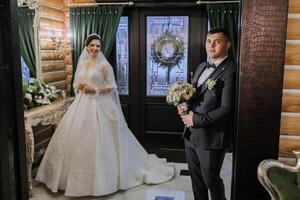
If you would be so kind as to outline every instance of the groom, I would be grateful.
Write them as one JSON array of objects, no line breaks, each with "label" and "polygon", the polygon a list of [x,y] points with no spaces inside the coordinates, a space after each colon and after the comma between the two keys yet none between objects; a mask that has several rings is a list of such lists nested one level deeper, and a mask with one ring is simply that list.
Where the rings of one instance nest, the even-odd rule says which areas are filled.
[{"label": "groom", "polygon": [[228,58],[228,51],[231,46],[228,32],[220,28],[209,30],[206,40],[206,50],[208,58],[208,62],[200,64],[196,70],[192,83],[196,87],[196,91],[189,101],[189,114],[183,115],[183,108],[180,104],[177,108],[183,122],[186,126],[183,135],[185,142],[186,156],[192,182],[192,186],[195,200],[208,200],[208,189],[212,200],[226,200],[223,181],[220,176],[220,172],[225,155],[226,149],[230,147],[231,143],[232,131],[234,115],[235,83],[236,71],[236,67],[234,62]]}]

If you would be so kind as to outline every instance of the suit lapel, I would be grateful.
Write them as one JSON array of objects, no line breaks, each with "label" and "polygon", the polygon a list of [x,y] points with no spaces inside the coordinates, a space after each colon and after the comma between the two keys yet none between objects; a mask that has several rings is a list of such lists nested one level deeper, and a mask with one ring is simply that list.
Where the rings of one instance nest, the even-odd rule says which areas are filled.
[{"label": "suit lapel", "polygon": [[206,91],[208,89],[207,84],[205,84],[208,79],[215,80],[216,80],[226,71],[227,67],[227,59],[221,63],[209,77],[198,87],[201,88],[199,93],[197,94],[200,95]]},{"label": "suit lapel", "polygon": [[192,83],[193,86],[197,88],[197,84],[200,76],[204,70],[206,65],[207,64],[203,64],[199,66],[195,73]]}]

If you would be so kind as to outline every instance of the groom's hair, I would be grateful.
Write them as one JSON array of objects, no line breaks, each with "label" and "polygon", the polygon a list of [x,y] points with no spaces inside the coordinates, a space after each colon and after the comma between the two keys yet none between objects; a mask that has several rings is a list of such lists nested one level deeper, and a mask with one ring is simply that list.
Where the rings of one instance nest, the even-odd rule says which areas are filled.
[{"label": "groom's hair", "polygon": [[101,36],[97,35],[99,34],[94,33],[92,34],[91,34],[88,36],[87,37],[84,43],[85,46],[87,47],[90,43],[91,41],[95,39],[100,41],[101,44]]},{"label": "groom's hair", "polygon": [[208,30],[207,36],[213,34],[218,33],[222,33],[226,40],[226,41],[230,41],[230,37],[229,33],[226,29],[218,27],[213,29],[212,28],[209,32]]}]

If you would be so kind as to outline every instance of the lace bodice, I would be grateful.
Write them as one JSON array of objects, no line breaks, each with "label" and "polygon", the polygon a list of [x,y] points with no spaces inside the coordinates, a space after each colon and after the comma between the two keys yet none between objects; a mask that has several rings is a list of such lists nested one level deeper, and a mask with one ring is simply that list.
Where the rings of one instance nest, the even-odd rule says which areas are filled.
[{"label": "lace bodice", "polygon": [[85,67],[82,67],[78,73],[77,75],[78,77],[78,82],[81,83],[85,83],[93,87],[104,88],[104,87],[109,88],[116,88],[117,86],[113,77],[113,72],[110,66],[107,65],[106,62],[100,62],[98,63],[97,63],[93,66],[89,68]]}]

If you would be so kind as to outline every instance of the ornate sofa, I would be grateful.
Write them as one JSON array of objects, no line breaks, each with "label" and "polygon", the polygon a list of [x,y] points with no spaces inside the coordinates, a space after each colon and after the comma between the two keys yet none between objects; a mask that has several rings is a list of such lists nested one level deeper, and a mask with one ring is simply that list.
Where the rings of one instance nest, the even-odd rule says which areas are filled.
[{"label": "ornate sofa", "polygon": [[300,151],[292,151],[296,155],[297,161],[296,165],[294,166],[287,165],[277,160],[272,159],[268,159],[263,161],[259,164],[257,172],[258,178],[260,182],[268,192],[273,200],[300,200]]}]

